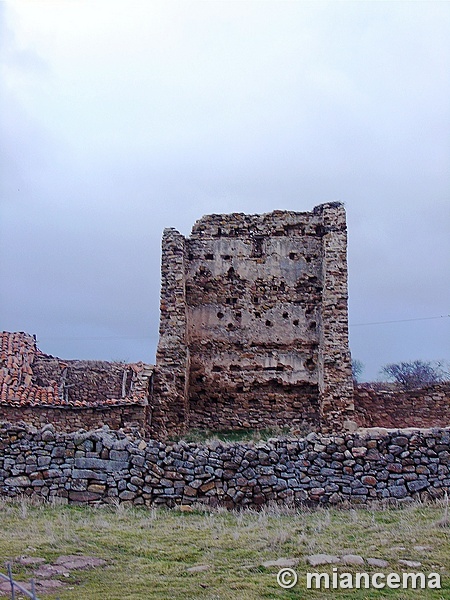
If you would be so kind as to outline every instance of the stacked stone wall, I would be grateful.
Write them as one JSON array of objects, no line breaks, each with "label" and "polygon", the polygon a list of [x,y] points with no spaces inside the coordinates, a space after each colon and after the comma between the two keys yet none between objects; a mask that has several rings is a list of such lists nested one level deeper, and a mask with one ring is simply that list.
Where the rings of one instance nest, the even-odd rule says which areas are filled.
[{"label": "stacked stone wall", "polygon": [[441,427],[450,425],[450,383],[443,383],[412,390],[379,390],[364,384],[355,386],[354,394],[355,410],[355,420],[361,427]]},{"label": "stacked stone wall", "polygon": [[94,429],[106,425],[114,430],[137,426],[144,436],[147,430],[148,406],[136,404],[126,404],[121,405],[87,408],[36,406],[24,406],[20,407],[8,406],[0,406],[0,418],[15,424],[24,422],[38,428],[51,424],[61,431],[71,432],[81,429]]},{"label": "stacked stone wall", "polygon": [[250,397],[244,396],[240,397],[229,391],[214,392],[203,402],[192,402],[191,407],[189,421],[191,429],[206,429],[211,431],[249,429],[256,429],[287,428],[291,431],[313,430],[319,427],[318,385],[306,384],[302,387],[298,386],[279,386],[279,391],[276,384],[271,383],[266,393],[260,388],[260,394],[255,394]]},{"label": "stacked stone wall", "polygon": [[153,366],[140,363],[127,364],[118,362],[71,360],[64,360],[45,354],[37,348],[35,337],[23,332],[0,332],[0,419],[15,422],[24,421],[38,427],[51,422],[59,429],[68,431],[84,427],[93,428],[105,424],[117,429],[137,422],[142,432],[146,432],[149,400],[153,370]]},{"label": "stacked stone wall", "polygon": [[188,394],[187,390],[189,371],[189,353],[187,345],[186,326],[185,254],[185,238],[174,229],[169,228],[164,230],[162,245],[160,313],[159,341],[157,349],[156,360],[158,367],[155,374],[152,395],[152,407],[149,428],[150,434],[158,438],[163,438],[170,434],[179,434],[185,432],[189,425]]},{"label": "stacked stone wall", "polygon": [[279,439],[257,444],[243,443],[227,444],[216,442],[207,445],[183,442],[168,444],[152,440],[148,442],[106,429],[66,434],[56,432],[50,424],[40,430],[4,424],[0,426],[0,493],[5,497],[34,496],[74,503],[123,503],[137,505],[165,505],[170,507],[197,502],[231,508],[262,506],[270,502],[314,505],[369,504],[374,501],[385,503],[430,499],[442,496],[450,488],[450,429],[422,430],[369,430],[363,434],[350,434],[330,436],[311,434],[304,439]]},{"label": "stacked stone wall", "polygon": [[69,404],[92,402],[94,397],[99,404],[109,399],[120,399],[131,395],[134,378],[134,373],[130,365],[118,362],[71,360],[64,360],[43,354],[37,354],[32,365],[33,374],[32,383],[42,387],[50,386],[53,382],[57,383],[60,396]]}]

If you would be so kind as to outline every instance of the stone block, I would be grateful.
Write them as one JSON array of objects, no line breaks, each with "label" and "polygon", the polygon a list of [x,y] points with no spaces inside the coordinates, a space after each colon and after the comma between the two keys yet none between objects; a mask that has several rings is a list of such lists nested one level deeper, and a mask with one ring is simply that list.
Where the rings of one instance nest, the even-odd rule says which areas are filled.
[{"label": "stone block", "polygon": [[26,487],[30,485],[31,485],[31,483],[30,478],[24,475],[19,475],[21,476],[11,477],[7,477],[4,481],[4,485],[8,486],[17,487]]},{"label": "stone block", "polygon": [[77,491],[71,490],[68,494],[69,500],[74,502],[81,503],[87,503],[99,500],[102,496],[98,493],[96,493],[89,491]]},{"label": "stone block", "polygon": [[123,469],[127,469],[129,465],[129,462],[112,460],[106,460],[94,458],[80,458],[75,458],[74,463],[75,467],[79,469],[96,469],[102,471],[108,472],[119,471]]}]

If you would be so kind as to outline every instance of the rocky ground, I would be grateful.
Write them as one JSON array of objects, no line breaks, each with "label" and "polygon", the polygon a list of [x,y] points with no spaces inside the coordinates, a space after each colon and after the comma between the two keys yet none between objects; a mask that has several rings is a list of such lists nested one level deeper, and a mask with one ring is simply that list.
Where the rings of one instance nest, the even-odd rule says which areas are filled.
[{"label": "rocky ground", "polygon": [[[72,572],[83,569],[90,569],[100,567],[105,565],[107,561],[95,557],[75,555],[61,555],[52,563],[48,563],[44,558],[32,556],[21,556],[16,558],[12,566],[13,578],[23,588],[31,592],[32,587],[31,580],[26,582],[18,581],[14,576],[14,564],[29,567],[33,567],[33,579],[35,587],[35,593],[39,596],[40,593],[52,593],[65,586],[69,586],[69,579]],[[11,583],[4,581],[0,583],[0,597],[11,597]],[[16,589],[16,598],[24,597],[24,595],[19,595]]]}]

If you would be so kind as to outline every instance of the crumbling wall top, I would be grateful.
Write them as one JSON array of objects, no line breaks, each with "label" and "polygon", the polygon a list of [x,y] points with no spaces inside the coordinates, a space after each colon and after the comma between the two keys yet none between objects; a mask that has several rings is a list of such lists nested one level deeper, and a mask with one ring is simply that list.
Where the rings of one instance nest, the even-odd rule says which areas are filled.
[{"label": "crumbling wall top", "polygon": [[191,239],[210,237],[214,238],[221,237],[237,237],[245,235],[265,235],[269,236],[292,235],[317,235],[317,227],[325,210],[340,208],[344,205],[339,202],[329,202],[317,206],[310,212],[302,212],[279,210],[261,214],[250,214],[238,213],[205,215],[194,224],[191,234]]}]

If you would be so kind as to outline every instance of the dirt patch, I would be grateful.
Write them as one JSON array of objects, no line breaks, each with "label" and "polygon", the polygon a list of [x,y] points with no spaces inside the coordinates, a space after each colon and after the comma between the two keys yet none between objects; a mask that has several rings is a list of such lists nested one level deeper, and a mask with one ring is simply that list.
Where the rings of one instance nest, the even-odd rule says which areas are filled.
[{"label": "dirt patch", "polygon": [[[26,567],[36,567],[32,573],[30,580],[34,579],[36,594],[43,593],[51,593],[68,584],[68,582],[60,579],[60,577],[67,579],[70,575],[71,571],[96,568],[107,564],[105,560],[95,557],[76,555],[61,555],[56,560],[51,563],[47,563],[45,559],[41,557],[20,556],[13,562]],[[0,597],[11,597],[11,587],[9,582],[5,581],[0,581]],[[25,589],[31,592],[31,583],[19,581],[13,574],[14,580]],[[16,599],[25,598],[16,587]]]}]

